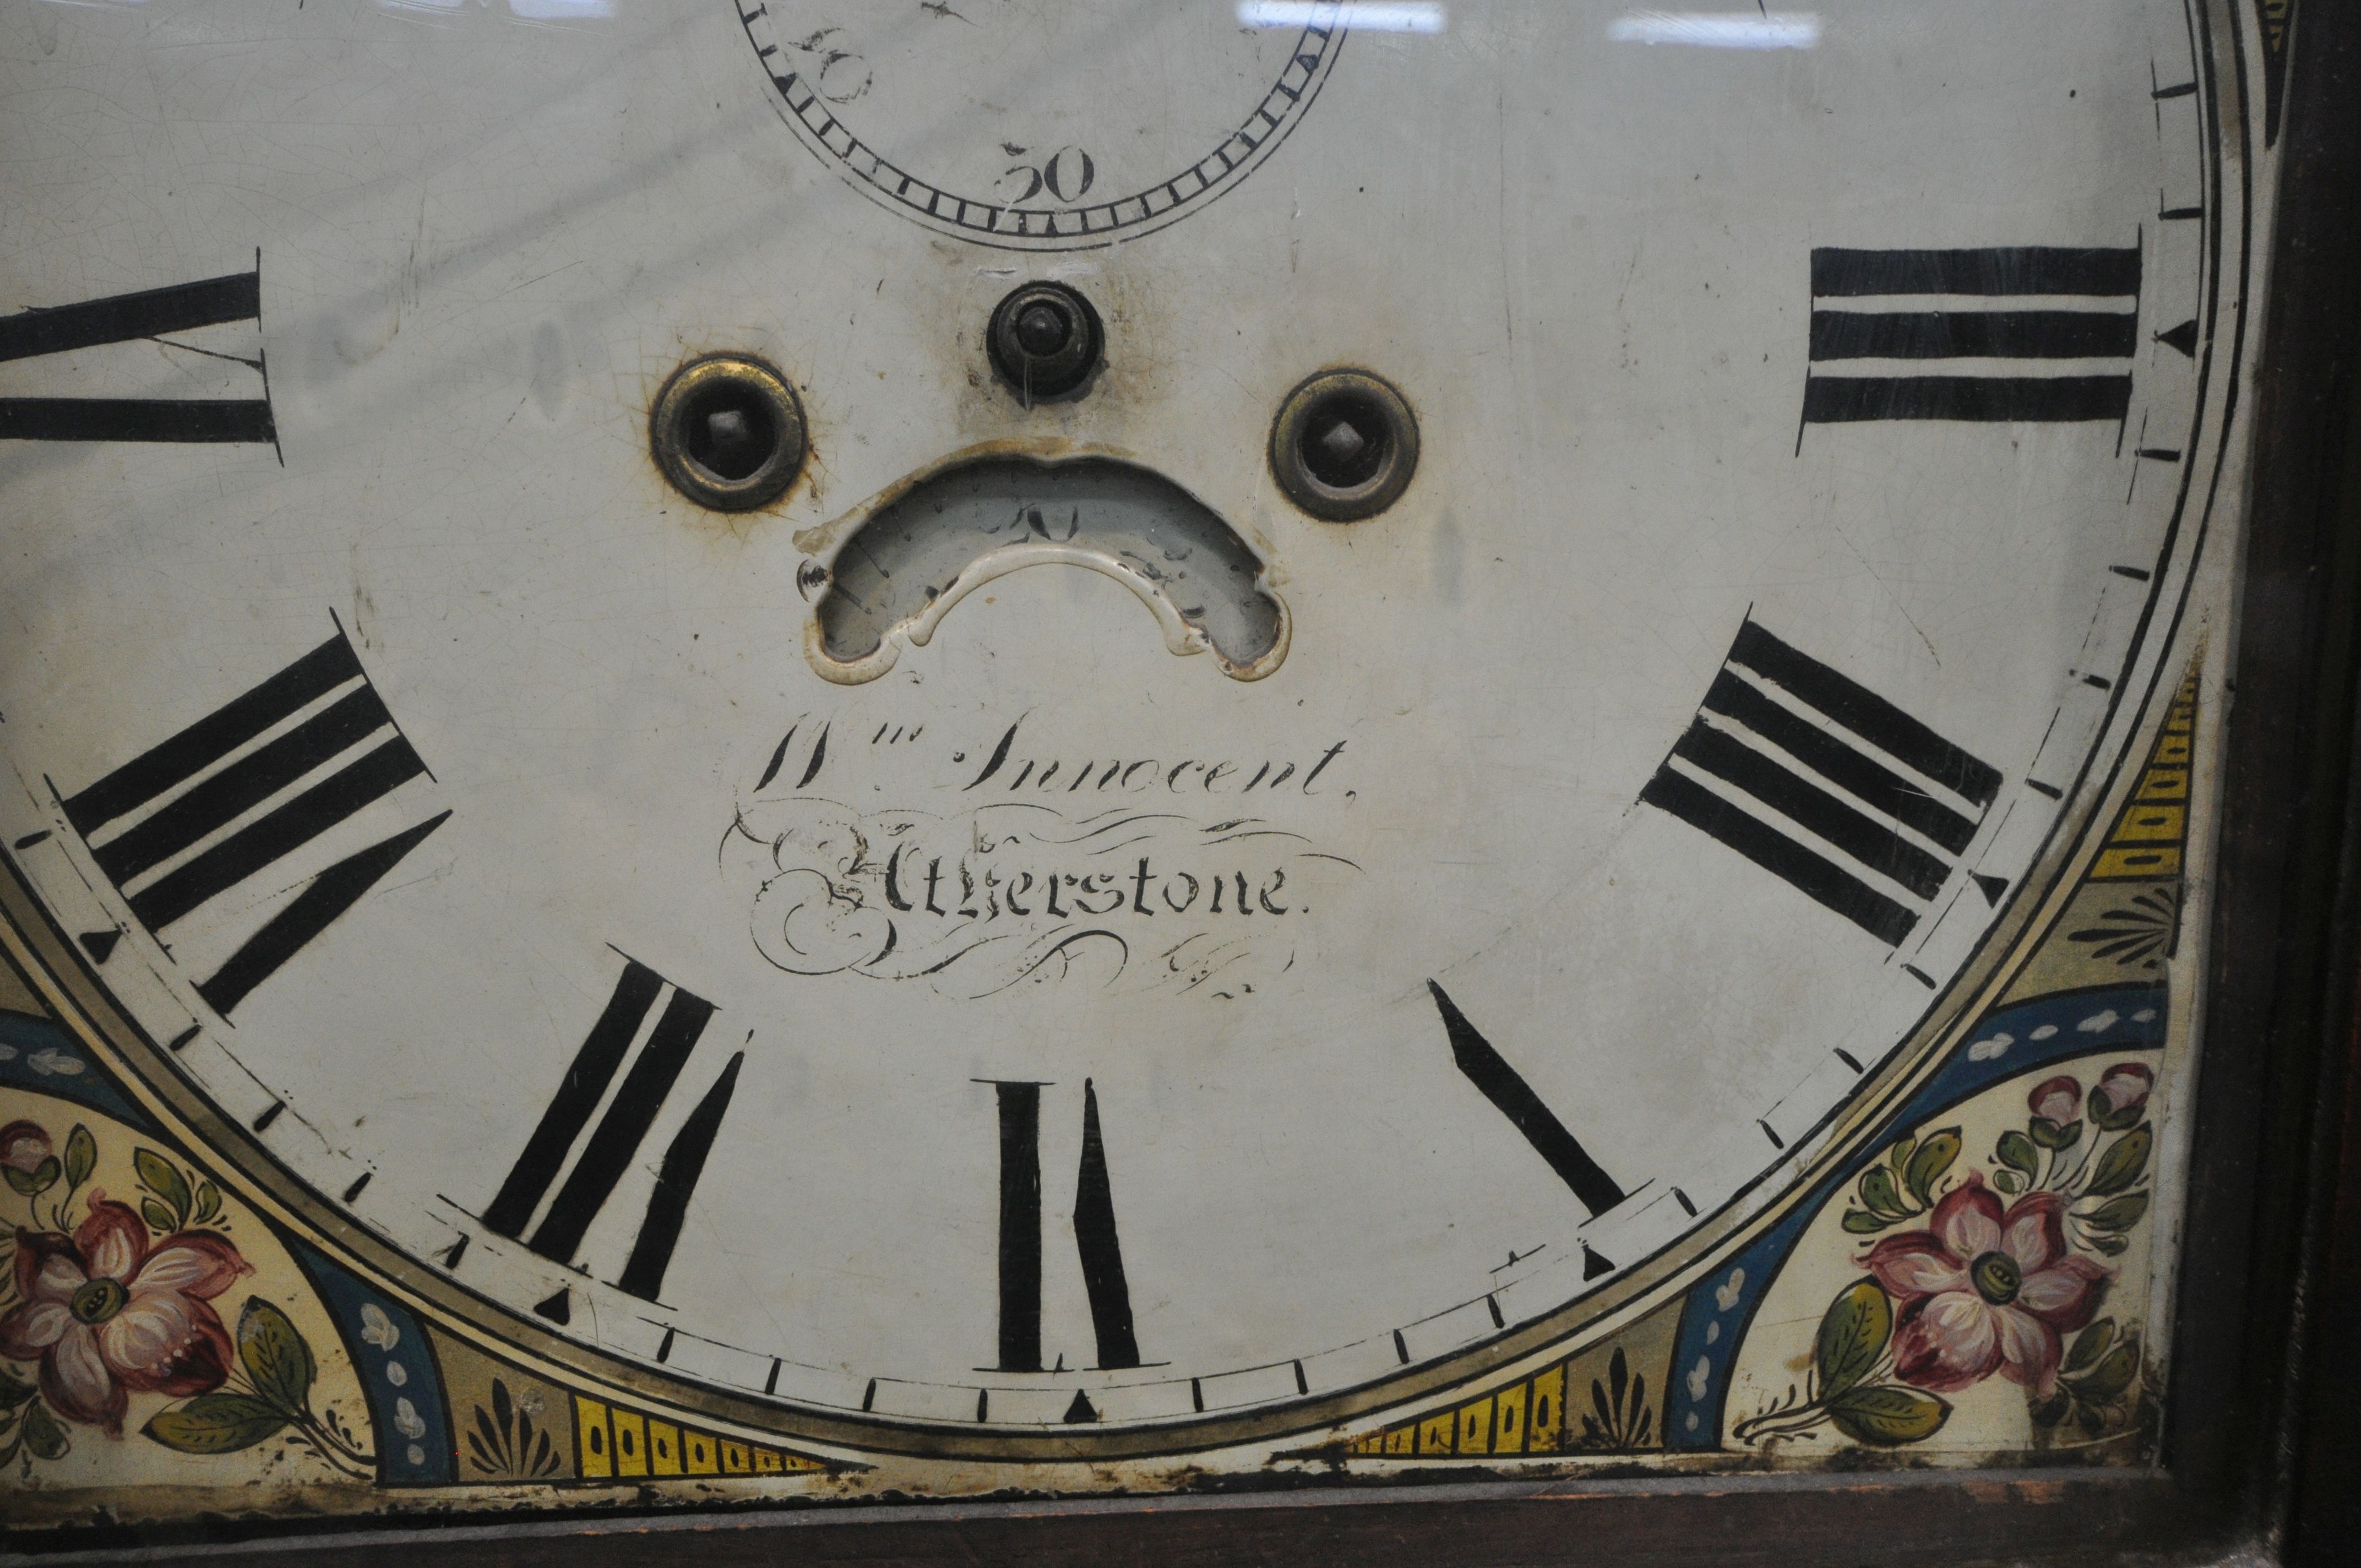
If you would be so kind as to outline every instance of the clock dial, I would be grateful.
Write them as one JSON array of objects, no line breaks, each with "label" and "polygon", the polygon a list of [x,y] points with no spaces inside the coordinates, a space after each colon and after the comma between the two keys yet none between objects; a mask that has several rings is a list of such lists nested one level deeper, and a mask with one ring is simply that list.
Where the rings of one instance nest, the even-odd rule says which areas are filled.
[{"label": "clock dial", "polygon": [[[15,519],[0,663],[14,861],[139,1032],[150,1091],[219,1129],[244,1179],[382,1259],[476,1335],[843,1453],[1054,1458],[1281,1441],[1487,1373],[1672,1291],[1799,1195],[1988,1000],[2152,726],[2224,580],[2208,536],[2238,356],[2245,202],[2208,19],[2180,4],[1829,7],[1812,22],[1736,16],[1661,47],[1598,7],[1117,5],[719,4],[673,13],[417,5],[337,16],[167,1],[88,16],[10,69],[9,304],[0,326],[0,484]],[[158,147],[85,169],[82,121],[31,103],[137,103]],[[714,511],[665,478],[687,461],[716,484],[794,471],[773,504]],[[650,456],[650,408],[682,365],[720,354],[776,382],[711,369]],[[170,18],[191,69],[159,79],[140,39]]]}]

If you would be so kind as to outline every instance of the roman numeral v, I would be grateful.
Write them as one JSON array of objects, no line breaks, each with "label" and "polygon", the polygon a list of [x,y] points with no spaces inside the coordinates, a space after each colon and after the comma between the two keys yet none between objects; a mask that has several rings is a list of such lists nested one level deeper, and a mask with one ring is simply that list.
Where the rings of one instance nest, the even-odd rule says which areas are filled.
[{"label": "roman numeral v", "polygon": [[[1427,984],[1441,1018],[1455,1065],[1546,1162],[1593,1219],[1623,1202],[1629,1194],[1587,1152],[1561,1120],[1460,1010],[1438,982],[1429,979]],[[1609,1269],[1586,1250],[1586,1279]]]}]

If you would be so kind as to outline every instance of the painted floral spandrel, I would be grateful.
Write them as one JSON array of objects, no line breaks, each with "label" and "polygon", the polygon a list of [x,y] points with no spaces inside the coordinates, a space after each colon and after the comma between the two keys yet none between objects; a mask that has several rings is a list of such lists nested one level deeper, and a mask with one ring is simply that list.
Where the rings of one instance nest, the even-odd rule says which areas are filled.
[{"label": "painted floral spandrel", "polygon": [[93,1187],[77,1209],[77,1199],[98,1162],[98,1144],[85,1124],[73,1125],[60,1153],[44,1126],[23,1119],[0,1127],[0,1175],[27,1211],[6,1243],[10,1255],[0,1282],[0,1360],[33,1368],[29,1379],[0,1365],[0,1468],[15,1462],[29,1478],[35,1460],[58,1460],[71,1450],[73,1429],[87,1426],[120,1442],[132,1394],[159,1394],[183,1402],[158,1410],[140,1431],[148,1439],[183,1453],[221,1453],[247,1448],[283,1431],[340,1469],[367,1475],[372,1461],[334,1414],[314,1412],[309,1397],[315,1366],[310,1348],[281,1310],[257,1296],[245,1302],[234,1337],[212,1302],[253,1268],[226,1233],[229,1223],[218,1189],[151,1149],[137,1148],[132,1161],[140,1187],[136,1208]]},{"label": "painted floral spandrel", "polygon": [[2099,1258],[2121,1256],[2151,1202],[2147,1173],[2155,1136],[2145,1116],[2154,1072],[2136,1061],[2109,1066],[2087,1090],[2075,1075],[2052,1076],[2030,1091],[2026,1128],[2002,1133],[1984,1168],[1949,1176],[1963,1148],[1957,1127],[1902,1139],[1857,1179],[1843,1230],[1865,1237],[1922,1217],[1924,1227],[1888,1234],[1854,1260],[1866,1273],[1837,1295],[1822,1317],[1805,1385],[1732,1428],[1735,1440],[1753,1445],[1809,1439],[1826,1425],[1867,1446],[1898,1447],[1925,1441],[1942,1429],[1953,1408],[1944,1398],[1997,1375],[2026,1388],[2032,1420],[2045,1434],[2070,1417],[2092,1438],[2133,1425],[2147,1402],[2137,1332],[2096,1316],[2114,1274]]}]

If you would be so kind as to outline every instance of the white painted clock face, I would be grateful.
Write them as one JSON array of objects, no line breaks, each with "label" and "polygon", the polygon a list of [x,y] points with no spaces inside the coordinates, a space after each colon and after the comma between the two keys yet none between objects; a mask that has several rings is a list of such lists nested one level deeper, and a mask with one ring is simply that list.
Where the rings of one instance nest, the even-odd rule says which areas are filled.
[{"label": "white painted clock face", "polygon": [[[180,1072],[302,1183],[484,1308],[738,1397],[908,1429],[1113,1429],[1289,1412],[1469,1355],[1521,1323],[1581,1307],[1776,1197],[1851,1095],[1932,1019],[2089,797],[2175,619],[2222,419],[2215,358],[2239,308],[2210,250],[2239,191],[2185,85],[2207,69],[2182,5],[1858,5],[1683,29],[1595,5],[1301,6],[974,4],[285,8],[165,0],[133,10],[54,10],[12,34],[0,211],[8,308],[93,307],[0,318],[4,827],[26,871]],[[709,512],[667,486],[648,455],[648,408],[675,367],[708,352],[757,356],[796,389],[812,452],[796,487],[765,510]],[[1398,388],[1417,422],[1416,475],[1376,517],[1316,521],[1273,477],[1268,432],[1292,388],[1341,367]],[[1104,324],[1104,364],[1075,396],[1028,400],[996,375],[983,340],[996,303],[1041,280],[1078,291]]]}]

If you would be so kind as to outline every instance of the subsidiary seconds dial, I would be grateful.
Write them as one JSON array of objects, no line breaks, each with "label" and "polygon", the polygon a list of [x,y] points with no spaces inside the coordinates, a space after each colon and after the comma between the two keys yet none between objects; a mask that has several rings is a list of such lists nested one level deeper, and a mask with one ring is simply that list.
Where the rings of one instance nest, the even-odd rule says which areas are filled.
[{"label": "subsidiary seconds dial", "polygon": [[767,0],[740,16],[798,138],[881,204],[938,229],[995,246],[1044,251],[1093,247],[1161,228],[1238,185],[1288,137],[1312,104],[1344,40],[1335,5],[1273,8],[1279,26],[1242,26],[1226,6],[1111,10],[1097,26],[1053,25],[1034,7],[1001,0],[935,0],[884,5],[847,5],[843,0]]}]

